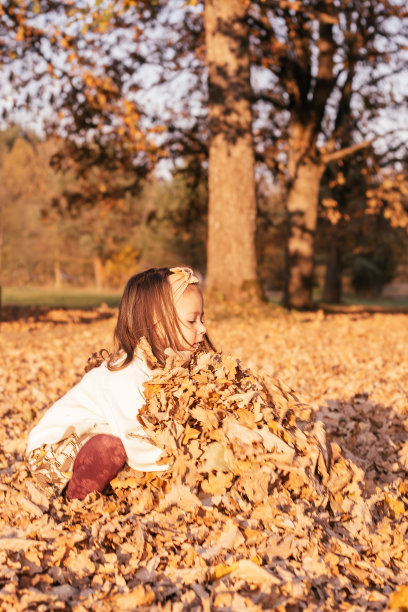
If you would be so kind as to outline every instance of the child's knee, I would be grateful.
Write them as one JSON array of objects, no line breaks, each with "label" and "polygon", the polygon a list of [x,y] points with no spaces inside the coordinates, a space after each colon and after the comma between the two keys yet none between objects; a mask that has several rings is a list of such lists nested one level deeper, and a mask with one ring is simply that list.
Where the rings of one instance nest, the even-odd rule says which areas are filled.
[{"label": "child's knee", "polygon": [[127,458],[125,450],[120,438],[107,434],[97,434],[87,441],[78,453],[73,466],[73,474],[66,491],[67,498],[71,500],[76,498],[80,499],[84,499],[88,493],[95,491],[102,492],[110,481],[119,471],[125,463]]},{"label": "child's knee", "polygon": [[78,453],[73,466],[73,470],[83,464],[90,464],[97,463],[101,465],[108,464],[113,466],[118,466],[118,470],[126,461],[126,452],[123,444],[120,438],[109,434],[96,434],[85,443]]}]

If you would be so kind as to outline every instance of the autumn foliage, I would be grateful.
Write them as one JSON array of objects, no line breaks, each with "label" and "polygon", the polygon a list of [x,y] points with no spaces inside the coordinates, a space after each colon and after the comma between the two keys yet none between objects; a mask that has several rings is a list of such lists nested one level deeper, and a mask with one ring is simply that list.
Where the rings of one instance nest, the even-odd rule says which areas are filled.
[{"label": "autumn foliage", "polygon": [[208,319],[213,339],[224,353],[193,356],[170,354],[165,370],[158,370],[146,389],[147,403],[140,416],[151,437],[166,450],[170,472],[146,475],[126,469],[117,476],[106,495],[92,494],[84,502],[45,498],[32,481],[23,462],[26,434],[47,406],[80,378],[83,365],[90,351],[109,344],[114,322],[89,314],[87,326],[80,322],[81,312],[54,311],[40,321],[3,323],[2,331],[2,420],[0,557],[2,562],[0,600],[3,609],[151,610],[293,609],[374,610],[405,607],[408,564],[406,540],[408,496],[406,365],[407,328],[405,315],[357,315],[290,314],[265,308],[224,318]]},{"label": "autumn foliage", "polygon": [[[158,163],[169,159],[189,169],[197,181],[209,172],[208,259],[208,284],[221,295],[227,286],[229,294],[257,294],[255,220],[259,207],[255,192],[254,169],[285,188],[286,230],[286,260],[284,284],[285,305],[302,309],[313,306],[314,270],[319,213],[334,226],[331,243],[336,243],[351,219],[349,194],[336,188],[343,176],[344,162],[353,165],[363,153],[377,176],[377,185],[367,185],[358,205],[368,213],[384,208],[392,226],[406,227],[406,140],[403,120],[406,101],[399,84],[405,74],[407,57],[407,10],[399,1],[352,0],[346,1],[229,0],[187,1],[179,5],[177,0],[98,2],[87,4],[46,0],[14,2],[7,0],[0,7],[0,66],[11,97],[3,106],[5,120],[13,120],[21,111],[40,118],[48,133],[61,136],[61,152],[53,160],[61,170],[68,167],[81,178],[81,188],[65,194],[68,204],[113,203],[119,207],[125,193],[133,196]],[[327,283],[326,296],[338,301],[343,258],[340,247],[327,256],[335,265],[328,266],[335,282]],[[95,169],[103,175],[124,173],[124,183],[102,181],[103,192],[91,181]],[[322,196],[322,182],[328,169],[336,178],[327,182],[330,193]],[[392,190],[380,188],[384,178],[391,178]],[[363,184],[365,167],[356,181]]]}]

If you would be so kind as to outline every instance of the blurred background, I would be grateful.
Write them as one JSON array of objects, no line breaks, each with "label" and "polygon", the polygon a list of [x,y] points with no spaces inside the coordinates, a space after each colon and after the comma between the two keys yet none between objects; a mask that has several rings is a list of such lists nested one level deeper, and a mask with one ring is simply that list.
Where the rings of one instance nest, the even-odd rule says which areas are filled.
[{"label": "blurred background", "polygon": [[[185,263],[196,269],[215,286],[224,282],[220,269],[225,258],[217,237],[210,256],[208,229],[217,213],[228,243],[232,225],[245,235],[247,224],[230,213],[227,222],[216,212],[216,203],[230,196],[236,211],[244,201],[254,210],[255,227],[237,265],[237,279],[244,260],[256,259],[256,272],[236,282],[257,281],[266,297],[297,307],[309,307],[312,301],[331,303],[371,301],[408,305],[408,108],[408,16],[403,2],[289,0],[133,1],[54,2],[49,0],[3,1],[0,9],[0,112],[0,269],[3,303],[34,303],[48,300],[63,304],[64,295],[92,295],[114,304],[128,276],[147,267]],[[244,132],[254,184],[242,186],[236,200],[233,191],[241,176],[227,164]],[[220,136],[229,144],[225,159],[213,156]],[[218,184],[209,183],[212,158],[217,166]],[[296,267],[302,271],[302,291],[294,286]],[[249,107],[250,123],[241,122]]]}]

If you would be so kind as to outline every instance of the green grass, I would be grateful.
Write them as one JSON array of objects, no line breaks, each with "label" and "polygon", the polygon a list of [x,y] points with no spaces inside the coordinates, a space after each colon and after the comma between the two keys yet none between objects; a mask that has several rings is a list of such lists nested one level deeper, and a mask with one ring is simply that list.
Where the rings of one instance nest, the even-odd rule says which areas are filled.
[{"label": "green grass", "polygon": [[349,305],[374,306],[393,307],[408,307],[408,298],[398,297],[393,298],[380,296],[377,298],[368,298],[352,295],[347,295],[347,294],[342,297],[342,303]]},{"label": "green grass", "polygon": [[59,308],[89,308],[98,307],[104,303],[111,307],[116,307],[119,303],[121,293],[113,290],[99,291],[94,289],[76,288],[64,288],[58,289],[43,287],[2,287],[2,302],[4,306],[42,306]]},{"label": "green grass", "polygon": [[[359,306],[393,308],[408,308],[408,296],[403,295],[394,297],[388,296],[366,297],[347,292],[343,292],[340,305],[349,306]],[[315,288],[313,294],[314,299],[317,304],[323,303],[322,296],[322,290]]]},{"label": "green grass", "polygon": [[[355,294],[347,293],[343,293],[341,302],[342,303],[336,306],[366,306],[390,308],[408,308],[408,296],[388,297],[389,296],[367,297],[363,297]],[[267,295],[269,302],[277,305],[281,304],[282,296],[282,292],[274,291],[269,291]],[[313,297],[316,305],[324,303],[322,299],[322,293],[321,289],[315,289],[313,292]]]},{"label": "green grass", "polygon": [[[91,308],[98,307],[104,303],[111,307],[118,306],[122,292],[113,290],[100,291],[90,288],[77,288],[67,287],[59,289],[43,287],[2,287],[2,302],[4,306],[17,306],[21,307],[34,306],[40,306],[56,308]],[[381,297],[377,298],[365,298],[349,294],[343,294],[342,304],[346,306],[351,305],[385,307],[408,308],[408,298],[396,298]],[[281,294],[275,293],[268,296],[272,304],[280,304]],[[317,303],[321,302],[321,292],[315,291],[314,296]]]}]

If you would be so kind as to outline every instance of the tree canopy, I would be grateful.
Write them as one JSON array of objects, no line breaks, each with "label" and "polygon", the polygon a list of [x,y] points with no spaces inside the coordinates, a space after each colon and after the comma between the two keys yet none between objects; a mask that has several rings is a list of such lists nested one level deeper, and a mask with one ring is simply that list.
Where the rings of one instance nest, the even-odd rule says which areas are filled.
[{"label": "tree canopy", "polygon": [[[13,3],[3,2],[0,35],[4,42],[1,52],[2,72],[9,77],[14,97],[7,110],[24,108],[41,116],[42,107],[54,109],[43,123],[47,131],[64,136],[64,147],[53,159],[58,168],[69,168],[85,179],[96,165],[107,173],[123,172],[120,190],[136,194],[145,178],[161,159],[190,160],[197,180],[206,175],[210,147],[214,142],[214,108],[225,123],[232,116],[228,101],[214,86],[208,30],[203,11],[216,11],[217,2],[135,1],[81,3],[42,1]],[[397,168],[406,156],[406,127],[400,121],[406,100],[397,76],[405,74],[407,58],[408,22],[406,6],[396,0],[378,4],[373,0],[327,0],[321,1],[253,0],[243,4],[241,14],[231,12],[227,38],[238,43],[234,56],[216,68],[236,102],[250,104],[245,129],[257,163],[285,185],[288,229],[285,301],[288,306],[306,307],[312,304],[315,240],[322,178],[328,168],[332,168],[365,148],[375,154],[377,167]],[[232,61],[247,62],[251,74],[248,91],[233,82]],[[86,190],[67,199],[71,202],[101,201],[101,192]],[[240,200],[251,202],[247,208],[255,212],[254,185],[249,182]],[[389,207],[390,217],[405,216],[404,206]],[[247,43],[240,46],[238,28],[245,23]],[[225,204],[208,217],[214,228]],[[235,125],[229,141],[236,144],[242,126]],[[117,182],[112,192],[104,192],[103,199],[119,197]],[[224,236],[232,215],[227,214],[221,224]],[[219,19],[212,30],[221,36],[223,20]],[[245,260],[250,262],[254,248],[247,246]],[[224,183],[225,202],[232,186]],[[368,208],[373,199],[370,195],[363,197]],[[223,201],[222,189],[214,201]],[[339,213],[342,204],[331,205]],[[213,161],[213,171],[221,165]],[[337,201],[333,194],[325,200]],[[224,258],[220,251],[214,257]]]}]

